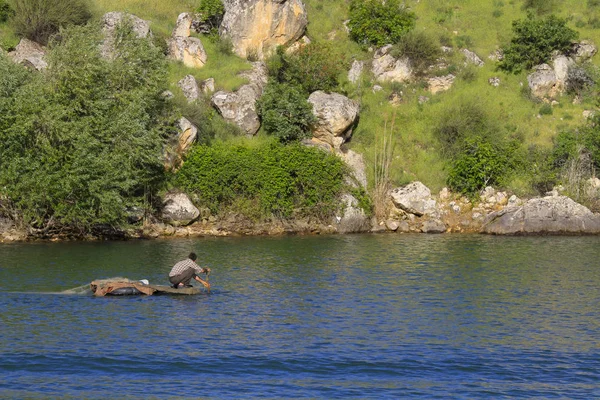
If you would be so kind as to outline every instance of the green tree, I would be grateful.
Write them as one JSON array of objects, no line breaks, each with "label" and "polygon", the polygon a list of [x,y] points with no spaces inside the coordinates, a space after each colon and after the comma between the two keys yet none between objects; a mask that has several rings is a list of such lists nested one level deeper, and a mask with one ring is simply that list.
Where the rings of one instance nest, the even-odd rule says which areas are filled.
[{"label": "green tree", "polygon": [[350,35],[352,39],[361,44],[368,45],[382,46],[386,44],[393,44],[398,42],[402,36],[414,28],[416,19],[416,15],[404,7],[400,0],[352,0],[350,4],[348,28],[350,29]]},{"label": "green tree", "polygon": [[101,33],[96,25],[63,29],[60,34],[60,42],[52,42],[47,73],[33,80],[14,93],[11,109],[14,120],[0,132],[1,161],[0,168],[0,185],[21,211],[25,223],[44,230],[61,229],[88,232],[102,225],[120,226],[124,223],[127,207],[142,204],[157,191],[164,179],[164,170],[161,159],[166,133],[171,125],[170,113],[160,94],[167,86],[167,66],[163,56],[148,40],[136,38],[129,25],[119,28],[115,61],[104,60],[100,54]]},{"label": "green tree", "polygon": [[529,13],[527,19],[514,21],[512,26],[513,36],[509,45],[504,48],[504,57],[498,64],[498,68],[510,72],[517,74],[524,69],[529,69],[536,65],[549,61],[554,51],[566,52],[571,46],[573,41],[578,38],[578,33],[570,28],[566,26],[567,20],[551,15],[542,19],[535,17]]},{"label": "green tree", "polygon": [[281,142],[285,143],[300,140],[310,136],[310,125],[316,120],[312,112],[312,107],[307,101],[303,93],[294,86],[289,84],[270,81],[266,87],[262,96],[257,103],[258,112],[262,119],[263,125],[266,132],[278,138]]},{"label": "green tree", "polygon": [[225,11],[224,5],[221,0],[201,0],[199,5],[196,10],[198,17],[199,22],[207,26],[208,28],[208,33],[216,33],[222,21]]}]

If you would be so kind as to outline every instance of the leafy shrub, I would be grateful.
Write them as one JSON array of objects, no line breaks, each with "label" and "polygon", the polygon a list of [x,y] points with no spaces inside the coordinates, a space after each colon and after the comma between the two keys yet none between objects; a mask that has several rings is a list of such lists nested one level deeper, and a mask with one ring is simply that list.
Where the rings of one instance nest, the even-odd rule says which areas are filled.
[{"label": "leafy shrub", "polygon": [[13,20],[14,27],[17,34],[44,45],[48,43],[50,37],[54,34],[58,32],[61,27],[66,27],[70,25],[81,25],[87,22],[91,17],[90,7],[87,0],[14,0],[14,8],[15,14]]},{"label": "leafy shrub", "polygon": [[8,3],[4,0],[0,0],[0,23],[6,22],[8,19],[14,15],[14,12]]},{"label": "leafy shrub", "polygon": [[406,9],[400,0],[352,0],[350,4],[348,28],[350,29],[350,37],[357,42],[364,45],[369,45],[382,46],[386,44],[393,44],[398,42],[402,36],[414,28],[416,17],[414,13]]},{"label": "leafy shrub", "polygon": [[197,18],[200,23],[208,28],[208,33],[216,33],[222,21],[225,11],[224,6],[221,0],[201,0],[199,5],[196,10],[197,14]]},{"label": "leafy shrub", "polygon": [[313,216],[321,218],[329,217],[337,208],[336,201],[344,185],[345,166],[339,157],[297,144],[284,146],[277,143],[269,143],[253,148],[216,143],[211,146],[200,145],[195,147],[184,164],[175,177],[175,184],[190,194],[194,194],[201,206],[207,207],[215,214],[231,207],[234,203],[257,204],[264,219],[273,216],[286,218],[290,217]]},{"label": "leafy shrub", "polygon": [[283,48],[278,48],[277,52],[268,61],[269,74],[277,79],[280,83],[288,83],[302,88],[306,93],[310,93],[316,90],[330,91],[336,89],[339,84],[339,76],[344,70],[345,62],[341,61],[342,55],[329,43],[323,43],[313,42],[301,48],[296,52],[291,54],[286,54]]},{"label": "leafy shrub", "polygon": [[595,83],[594,79],[591,73],[584,68],[580,67],[573,67],[568,69],[566,81],[566,85],[568,93],[576,95],[580,95],[584,93],[587,89],[591,88]]},{"label": "leafy shrub", "polygon": [[417,75],[421,75],[425,73],[426,69],[430,66],[434,64],[441,55],[441,50],[439,44],[429,35],[423,32],[417,32],[411,31],[402,37],[394,47],[392,52],[395,57],[399,55],[405,56],[409,58],[412,67]]},{"label": "leafy shrub", "polygon": [[546,62],[550,59],[553,51],[565,52],[570,48],[572,41],[577,39],[578,33],[566,26],[567,20],[551,15],[543,19],[539,19],[530,14],[527,19],[513,21],[513,37],[510,44],[504,48],[504,58],[498,63],[498,67],[503,70],[517,74],[524,69],[529,69],[536,65]]},{"label": "leafy shrub", "polygon": [[266,87],[262,96],[257,103],[258,112],[262,119],[263,125],[266,132],[278,138],[280,142],[286,143],[288,142],[297,141],[310,136],[310,126],[315,120],[312,110],[312,106],[308,103],[303,93],[294,86],[270,81]]},{"label": "leafy shrub", "polygon": [[542,115],[551,115],[553,114],[553,110],[551,105],[547,103],[545,103],[540,107],[539,112],[539,114]]},{"label": "leafy shrub", "polygon": [[442,145],[442,152],[447,156],[451,158],[455,156],[462,148],[463,142],[468,138],[473,136],[485,138],[490,137],[497,128],[483,107],[474,100],[468,100],[459,103],[450,108],[440,115],[439,121],[434,130],[435,135]]},{"label": "leafy shrub", "polygon": [[97,27],[70,27],[60,32],[60,43],[54,43],[48,55],[49,65],[46,75],[38,75],[14,93],[10,106],[13,119],[8,126],[0,126],[0,186],[21,212],[25,223],[34,228],[74,230],[78,232],[88,232],[101,225],[116,226],[125,224],[125,207],[144,204],[160,187],[164,178],[162,159],[165,137],[173,122],[167,105],[160,96],[167,86],[167,64],[160,51],[145,39],[138,39],[129,27],[120,29],[115,49],[117,56],[113,62],[103,59],[100,54],[102,35]]},{"label": "leafy shrub", "polygon": [[469,195],[473,194],[489,185],[499,184],[508,166],[508,159],[506,156],[505,149],[498,148],[490,143],[477,137],[473,137],[467,139],[464,143],[462,152],[452,163],[447,182],[452,189],[458,192]]}]

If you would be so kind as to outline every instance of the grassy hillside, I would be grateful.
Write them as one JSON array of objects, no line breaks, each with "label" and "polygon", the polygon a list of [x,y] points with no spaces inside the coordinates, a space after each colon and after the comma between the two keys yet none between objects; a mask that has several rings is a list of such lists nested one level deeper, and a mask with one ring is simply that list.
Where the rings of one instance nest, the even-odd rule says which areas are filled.
[{"label": "grassy hillside", "polygon": [[[371,182],[377,144],[387,126],[388,131],[393,127],[394,149],[391,176],[395,185],[418,179],[437,191],[445,186],[448,173],[448,161],[442,155],[433,130],[443,122],[444,116],[453,113],[458,103],[478,104],[498,129],[521,141],[524,147],[547,149],[552,146],[553,139],[560,131],[574,128],[584,123],[583,110],[596,108],[596,98],[585,96],[580,104],[573,104],[573,96],[564,96],[552,109],[527,95],[526,72],[514,76],[497,70],[495,63],[487,58],[490,54],[508,43],[511,37],[511,25],[514,20],[526,18],[528,10],[541,15],[555,14],[569,19],[569,26],[578,31],[579,37],[600,44],[600,0],[554,0],[497,0],[486,2],[475,0],[407,0],[406,4],[417,16],[415,31],[426,33],[441,45],[452,47],[455,52],[445,56],[448,70],[458,76],[450,91],[433,95],[428,92],[422,83],[404,84],[380,84],[384,89],[376,93],[372,89],[374,83],[367,73],[359,85],[352,85],[342,76],[340,91],[360,101],[362,110],[360,120],[349,146],[365,155],[368,164]],[[343,23],[348,19],[349,0],[305,0],[309,16],[308,36],[315,42],[334,41],[336,48],[344,54],[340,62],[347,66],[352,59],[371,60],[372,52],[351,41]],[[152,22],[152,29],[159,38],[169,37],[179,13],[193,11],[200,0],[119,0],[93,0],[93,14],[98,17],[109,11],[127,11]],[[248,62],[222,51],[218,43],[205,37],[203,41],[208,53],[208,63],[204,69],[191,70],[177,63],[170,63],[171,89],[177,96],[181,96],[176,82],[187,74],[192,74],[199,80],[215,77],[217,89],[234,90],[244,82],[235,75],[250,66]],[[465,67],[463,57],[456,51],[461,48],[469,48],[486,61],[483,67]],[[527,178],[517,177],[507,184],[508,188],[522,194],[532,192]],[[0,26],[0,43],[15,43],[16,39],[6,23]],[[501,83],[498,87],[490,86],[488,79],[498,77]],[[400,99],[399,104],[392,105],[388,99],[395,93]],[[596,57],[593,63],[598,64],[600,57]]]}]

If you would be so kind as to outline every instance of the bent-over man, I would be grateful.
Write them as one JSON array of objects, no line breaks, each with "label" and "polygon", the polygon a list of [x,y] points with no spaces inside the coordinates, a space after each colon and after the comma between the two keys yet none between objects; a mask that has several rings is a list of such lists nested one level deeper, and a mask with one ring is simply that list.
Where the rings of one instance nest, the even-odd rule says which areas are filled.
[{"label": "bent-over man", "polygon": [[182,287],[193,287],[189,283],[192,278],[204,285],[208,289],[210,289],[210,284],[197,275],[202,273],[207,274],[211,272],[210,268],[202,268],[196,263],[197,255],[193,252],[189,254],[188,258],[179,262],[174,265],[169,274],[169,280],[175,289]]}]

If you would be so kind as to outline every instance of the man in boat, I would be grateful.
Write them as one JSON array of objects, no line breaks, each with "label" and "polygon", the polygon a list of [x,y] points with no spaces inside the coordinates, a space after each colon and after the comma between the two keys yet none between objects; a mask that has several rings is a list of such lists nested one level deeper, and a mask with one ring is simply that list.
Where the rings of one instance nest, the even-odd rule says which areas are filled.
[{"label": "man in boat", "polygon": [[169,274],[169,280],[175,289],[182,287],[193,287],[189,283],[192,278],[199,282],[208,289],[210,289],[210,284],[206,281],[200,278],[197,274],[210,274],[210,268],[202,268],[196,263],[197,255],[193,252],[189,254],[188,258],[179,262],[174,265]]}]

